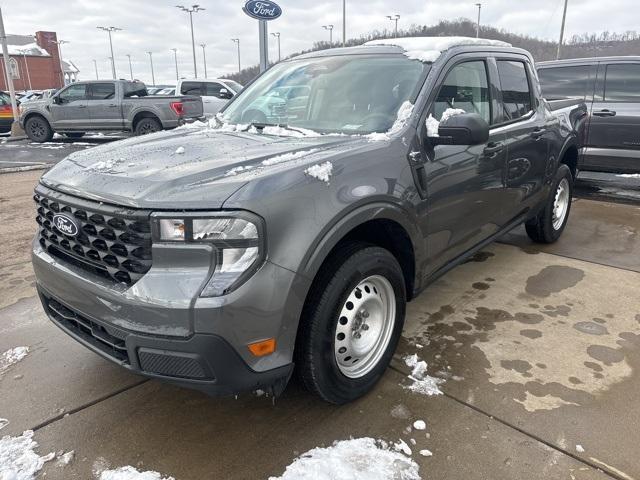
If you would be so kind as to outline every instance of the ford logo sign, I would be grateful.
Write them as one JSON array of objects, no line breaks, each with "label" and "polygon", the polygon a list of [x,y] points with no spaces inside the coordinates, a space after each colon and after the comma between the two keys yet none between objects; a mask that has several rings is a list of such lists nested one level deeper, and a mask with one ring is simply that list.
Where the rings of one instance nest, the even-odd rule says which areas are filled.
[{"label": "ford logo sign", "polygon": [[263,20],[267,21],[276,19],[282,15],[282,8],[273,1],[255,0],[248,0],[243,8],[244,12],[251,17],[259,20]]},{"label": "ford logo sign", "polygon": [[66,215],[62,214],[56,214],[53,218],[53,226],[63,234],[67,236],[75,236],[78,234],[79,230],[78,226],[74,220],[70,217]]}]

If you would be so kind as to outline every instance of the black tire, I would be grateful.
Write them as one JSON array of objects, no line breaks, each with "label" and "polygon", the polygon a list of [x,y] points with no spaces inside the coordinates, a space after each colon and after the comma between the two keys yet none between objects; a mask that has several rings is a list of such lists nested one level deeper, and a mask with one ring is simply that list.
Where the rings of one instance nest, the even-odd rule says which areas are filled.
[{"label": "black tire", "polygon": [[135,128],[134,134],[138,136],[157,132],[162,130],[162,126],[160,122],[157,118],[151,117],[145,117],[138,121]]},{"label": "black tire", "polygon": [[[569,217],[573,195],[573,177],[568,166],[562,163],[557,171],[552,184],[550,196],[542,211],[535,217],[528,221],[525,225],[526,231],[531,240],[537,243],[553,243],[559,239],[563,232]],[[561,183],[568,191],[568,200],[562,221],[559,223],[559,216],[554,216],[555,205]]]},{"label": "black tire", "polygon": [[63,134],[65,135],[65,136],[72,139],[82,138],[85,134],[85,132],[68,132]]},{"label": "black tire", "polygon": [[[306,388],[328,402],[335,404],[344,404],[363,396],[373,388],[385,371],[394,353],[403,328],[406,305],[406,296],[403,272],[396,258],[386,249],[359,242],[344,244],[326,261],[314,281],[301,318],[301,324],[298,334],[296,349],[297,374]],[[372,369],[358,378],[350,378],[343,373],[337,362],[334,346],[340,313],[348,298],[360,283],[373,275],[384,277],[392,287],[395,298],[395,316],[388,343],[376,363],[371,363]]]},{"label": "black tire", "polygon": [[33,141],[39,143],[49,142],[53,137],[54,132],[46,119],[38,115],[28,118],[25,124],[25,131],[28,137]]}]

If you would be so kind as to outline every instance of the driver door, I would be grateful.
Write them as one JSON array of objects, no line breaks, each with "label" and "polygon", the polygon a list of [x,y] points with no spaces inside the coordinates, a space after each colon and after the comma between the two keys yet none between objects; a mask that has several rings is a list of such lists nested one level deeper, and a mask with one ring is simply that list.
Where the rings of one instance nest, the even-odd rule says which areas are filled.
[{"label": "driver door", "polygon": [[54,102],[50,105],[50,109],[52,121],[52,127],[56,130],[86,128],[89,119],[89,115],[87,109],[87,84],[72,84],[62,91],[54,98]]}]

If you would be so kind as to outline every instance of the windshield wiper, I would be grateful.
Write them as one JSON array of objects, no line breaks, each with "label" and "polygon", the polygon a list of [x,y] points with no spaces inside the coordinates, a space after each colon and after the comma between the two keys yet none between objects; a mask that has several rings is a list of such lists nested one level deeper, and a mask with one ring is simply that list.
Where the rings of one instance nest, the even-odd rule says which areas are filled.
[{"label": "windshield wiper", "polygon": [[242,131],[247,131],[253,127],[257,129],[262,130],[266,127],[278,127],[283,129],[300,133],[306,136],[308,133],[303,130],[290,126],[287,124],[273,124],[261,122],[252,122]]}]

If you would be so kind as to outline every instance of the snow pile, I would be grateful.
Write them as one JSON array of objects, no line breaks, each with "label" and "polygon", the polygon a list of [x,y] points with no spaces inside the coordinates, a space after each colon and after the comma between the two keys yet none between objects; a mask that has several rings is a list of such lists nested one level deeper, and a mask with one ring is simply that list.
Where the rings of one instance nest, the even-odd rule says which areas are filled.
[{"label": "snow pile", "polygon": [[420,450],[419,453],[420,455],[425,457],[429,457],[433,456],[433,454],[430,450],[426,449],[422,449],[424,450]]},{"label": "snow pile", "polygon": [[75,457],[75,452],[76,451],[72,450],[71,451],[64,453],[59,454],[58,457],[58,462],[62,465],[67,465],[71,463]]},{"label": "snow pile", "polygon": [[404,358],[406,365],[413,369],[409,377],[414,383],[405,388],[407,388],[414,392],[429,396],[438,395],[443,394],[438,386],[446,382],[442,379],[432,377],[427,374],[427,362],[419,360],[417,354],[415,354]]},{"label": "snow pile", "polygon": [[578,445],[580,444],[576,445],[576,452],[580,453],[584,453],[585,451],[585,450],[582,445]]},{"label": "snow pile", "polygon": [[381,133],[377,132],[372,133],[364,136],[371,142],[384,141],[389,140],[390,136],[400,132],[407,124],[413,112],[414,106],[411,102],[405,101],[398,110],[397,116],[395,121],[391,128],[386,132]]},{"label": "snow pile", "polygon": [[494,40],[466,37],[406,37],[401,38],[374,40],[364,43],[368,46],[382,45],[387,46],[396,46],[405,50],[405,54],[408,58],[418,60],[427,63],[434,63],[444,51],[457,46],[467,46],[471,45],[486,46],[498,46],[509,47],[512,45],[505,42]]},{"label": "snow pile", "polygon": [[269,135],[300,138],[307,137],[318,137],[323,135],[312,130],[296,127],[293,129],[286,128],[278,126],[265,126],[262,130],[263,134]]},{"label": "snow pile", "polygon": [[443,112],[440,122],[436,119],[430,114],[426,120],[427,133],[429,137],[439,137],[439,127],[441,123],[456,115],[465,114],[466,110],[449,108]]},{"label": "snow pile", "polygon": [[426,429],[426,423],[422,420],[418,420],[413,423],[413,428],[417,430],[421,430],[421,431]]},{"label": "snow pile", "polygon": [[126,466],[113,470],[108,470],[100,472],[99,480],[176,480],[172,477],[163,477],[160,473],[152,471],[141,472],[130,466]]},{"label": "snow pile", "polygon": [[271,166],[286,162],[299,159],[311,154],[317,151],[317,149],[311,149],[302,151],[288,153],[272,157],[261,162],[263,166]]},{"label": "snow pile", "polygon": [[408,456],[412,456],[412,450],[404,440],[400,439],[397,443],[394,444],[394,449],[403,453]]},{"label": "snow pile", "polygon": [[182,146],[181,146],[176,149],[175,154],[184,154],[185,152],[185,148]]},{"label": "snow pile", "polygon": [[326,162],[322,164],[317,164],[312,166],[305,170],[306,174],[328,184],[333,170],[333,164],[330,162]]},{"label": "snow pile", "polygon": [[3,353],[0,357],[0,376],[8,369],[13,365],[25,358],[29,351],[29,347],[23,346],[21,347],[15,347]]},{"label": "snow pile", "polygon": [[113,158],[115,159],[110,159],[97,162],[89,166],[89,170],[99,173],[117,173],[116,168],[122,164],[125,160],[122,158],[117,159]]},{"label": "snow pile", "polygon": [[412,459],[406,457],[400,453],[390,450],[386,443],[367,437],[336,442],[330,447],[313,449],[300,456],[291,464],[287,468],[281,477],[270,477],[270,480],[354,480],[358,479],[369,480],[420,480],[419,467]]},{"label": "snow pile", "polygon": [[55,457],[55,453],[53,452],[41,457],[34,450],[38,445],[33,439],[34,431],[25,431],[21,436],[17,437],[5,436],[0,439],[0,479],[5,480],[32,480],[41,469],[45,463],[51,460]]}]

